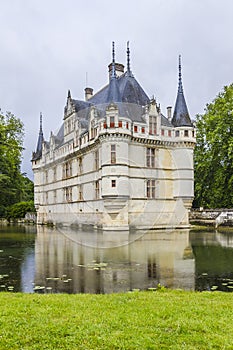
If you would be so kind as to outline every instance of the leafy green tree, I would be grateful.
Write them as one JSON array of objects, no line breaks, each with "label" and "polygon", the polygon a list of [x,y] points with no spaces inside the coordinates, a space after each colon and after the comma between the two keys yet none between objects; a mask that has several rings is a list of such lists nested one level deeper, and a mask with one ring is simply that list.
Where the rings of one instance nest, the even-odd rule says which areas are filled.
[{"label": "leafy green tree", "polygon": [[195,182],[195,198],[193,206],[198,207],[202,206],[206,208],[229,208],[233,207],[233,84],[225,87],[214,100],[214,101],[206,106],[205,114],[197,116],[197,142],[194,154]]},{"label": "leafy green tree", "polygon": [[5,208],[8,206],[21,200],[21,191],[23,179],[20,171],[21,157],[22,152],[23,148],[23,139],[24,133],[23,128],[23,124],[20,119],[15,117],[12,113],[8,112],[4,115],[0,110],[0,216],[4,216]]},{"label": "leafy green tree", "polygon": [[14,219],[24,218],[26,213],[29,212],[35,212],[34,202],[32,201],[25,202],[24,201],[17,203],[16,203],[11,206],[7,208],[5,216],[9,222],[11,219],[16,220]]}]

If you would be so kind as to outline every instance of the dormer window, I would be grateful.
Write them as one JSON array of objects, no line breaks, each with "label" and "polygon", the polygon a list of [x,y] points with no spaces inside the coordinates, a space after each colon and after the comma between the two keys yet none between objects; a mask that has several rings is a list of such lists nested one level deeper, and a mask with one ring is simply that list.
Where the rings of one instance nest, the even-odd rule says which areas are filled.
[{"label": "dormer window", "polygon": [[154,116],[149,116],[149,134],[152,135],[156,135],[156,117]]},{"label": "dormer window", "polygon": [[110,128],[114,128],[115,126],[115,117],[114,116],[110,116]]}]

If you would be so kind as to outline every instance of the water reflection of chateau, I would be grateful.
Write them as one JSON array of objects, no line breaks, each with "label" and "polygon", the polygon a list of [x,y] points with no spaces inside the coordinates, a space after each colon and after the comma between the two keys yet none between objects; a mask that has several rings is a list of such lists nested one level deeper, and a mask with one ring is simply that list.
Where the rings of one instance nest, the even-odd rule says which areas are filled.
[{"label": "water reflection of chateau", "polygon": [[143,235],[139,233],[123,233],[116,237],[95,232],[75,232],[67,228],[61,231],[57,231],[46,227],[39,227],[35,247],[35,284],[53,292],[84,293],[102,293],[121,292],[134,289],[146,289],[155,287],[159,284],[172,288],[194,289],[195,284],[194,269],[194,261],[189,243],[189,230],[169,232],[151,231]]}]

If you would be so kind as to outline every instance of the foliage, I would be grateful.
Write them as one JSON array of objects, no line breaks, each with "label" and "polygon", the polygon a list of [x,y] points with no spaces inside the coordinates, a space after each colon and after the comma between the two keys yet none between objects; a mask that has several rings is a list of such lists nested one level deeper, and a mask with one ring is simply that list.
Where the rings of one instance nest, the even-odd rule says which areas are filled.
[{"label": "foliage", "polygon": [[12,113],[8,112],[4,115],[0,109],[0,216],[4,216],[7,207],[13,204],[24,200],[26,201],[33,200],[33,183],[20,172],[21,158],[23,147],[23,137],[24,135],[23,124],[20,119],[15,117]]},{"label": "foliage", "polygon": [[195,183],[195,196],[194,207],[219,208],[223,207],[228,208],[233,207],[233,124],[233,83],[232,85],[224,87],[223,91],[218,95],[212,103],[208,104],[204,115],[197,115],[197,145],[194,153]]},{"label": "foliage", "polygon": [[20,202],[16,203],[11,206],[7,208],[6,212],[6,216],[7,220],[14,219],[24,218],[26,213],[29,212],[35,212],[34,202],[33,201],[29,201],[27,202]]},{"label": "foliage", "polygon": [[205,350],[212,349],[232,349],[233,335],[232,331],[233,323],[233,313],[232,309],[233,293],[205,292],[199,293],[195,292],[173,291],[168,290],[161,292],[134,292],[122,294],[102,295],[89,295],[85,294],[73,295],[62,294],[58,295],[42,295],[14,293],[0,293],[1,308],[0,313],[1,324],[0,333],[0,349],[22,349],[26,350],[47,349],[76,349],[94,349],[98,350],[105,349],[126,349],[130,350],[159,349],[201,349]]}]

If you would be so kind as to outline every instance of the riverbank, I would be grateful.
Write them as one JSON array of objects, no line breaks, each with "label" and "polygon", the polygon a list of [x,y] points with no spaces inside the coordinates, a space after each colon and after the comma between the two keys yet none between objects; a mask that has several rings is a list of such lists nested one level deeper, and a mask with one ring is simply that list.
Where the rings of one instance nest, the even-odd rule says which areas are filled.
[{"label": "riverbank", "polygon": [[96,349],[141,349],[222,349],[233,349],[233,343],[233,314],[232,309],[233,293],[207,292],[191,292],[164,290],[153,292],[134,292],[122,294],[100,295],[89,295],[85,294],[69,295],[65,294],[55,295],[0,293],[0,319],[1,323],[0,334],[0,349],[22,349],[26,350],[41,349],[76,349]]}]

